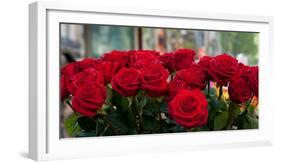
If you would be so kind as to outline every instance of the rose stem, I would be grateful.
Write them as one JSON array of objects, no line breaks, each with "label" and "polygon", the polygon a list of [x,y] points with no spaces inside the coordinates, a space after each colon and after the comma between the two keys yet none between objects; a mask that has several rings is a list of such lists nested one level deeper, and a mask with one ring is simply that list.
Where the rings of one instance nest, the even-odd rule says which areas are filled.
[{"label": "rose stem", "polygon": [[246,107],[245,110],[247,110],[252,100],[253,96],[251,96],[251,99],[250,97],[249,102]]},{"label": "rose stem", "polygon": [[161,110],[160,106],[156,106],[156,100],[154,97],[153,100],[154,107],[157,107],[158,111],[159,121],[160,127],[160,131],[162,134],[163,130],[163,123],[161,114]]},{"label": "rose stem", "polygon": [[109,127],[109,125],[107,125],[104,130],[100,135],[100,136],[104,136],[104,135],[108,129]]},{"label": "rose stem", "polygon": [[138,118],[139,122],[138,123],[140,130],[141,133],[143,133],[143,129],[142,118],[142,114],[139,112],[141,112],[139,106],[138,99],[137,101],[137,96],[138,95],[134,96],[136,111],[137,109]]},{"label": "rose stem", "polygon": [[113,131],[116,136],[118,133],[114,127],[113,126],[111,122],[109,121],[108,120],[105,116],[103,119],[107,124],[109,128]]},{"label": "rose stem", "polygon": [[223,86],[221,85],[220,84],[219,93],[218,100],[220,100],[222,95],[222,90]]},{"label": "rose stem", "polygon": [[98,132],[99,130],[99,119],[98,117],[96,124],[96,136],[99,136]]}]

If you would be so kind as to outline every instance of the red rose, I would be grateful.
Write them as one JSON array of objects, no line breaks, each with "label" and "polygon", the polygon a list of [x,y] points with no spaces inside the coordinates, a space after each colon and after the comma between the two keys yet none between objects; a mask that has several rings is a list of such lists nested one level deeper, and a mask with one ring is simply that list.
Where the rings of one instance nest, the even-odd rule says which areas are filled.
[{"label": "red rose", "polygon": [[111,82],[112,88],[116,91],[123,96],[135,96],[140,86],[140,79],[139,72],[134,68],[122,68],[113,78]]},{"label": "red rose", "polygon": [[152,97],[156,97],[164,95],[166,93],[168,84],[167,81],[168,75],[169,77],[169,72],[161,66],[157,64],[151,64],[141,70],[141,89],[146,91],[148,94],[148,95]]},{"label": "red rose", "polygon": [[234,58],[226,54],[222,54],[217,56],[210,60],[209,69],[208,71],[211,76],[215,81],[224,86],[227,86],[228,82],[238,77],[240,72],[238,61]]},{"label": "red rose", "polygon": [[248,78],[250,74],[251,68],[252,67],[242,64],[244,63],[239,63],[240,75],[241,76],[245,77],[243,78]]},{"label": "red rose", "polygon": [[85,116],[90,117],[94,116],[96,115],[96,111],[102,108],[103,103],[104,104],[106,97],[106,91],[105,87],[101,84],[93,83],[94,82],[90,82],[86,84],[85,84],[78,88],[78,89],[74,97],[73,96],[72,104],[74,111],[75,111]]},{"label": "red rose", "polygon": [[258,83],[259,77],[259,73],[258,66],[252,66],[254,67],[250,67],[250,71],[249,76],[250,86],[252,90],[254,95],[258,97],[259,95],[259,81]]},{"label": "red rose", "polygon": [[61,76],[72,76],[79,72],[78,65],[77,66],[76,62],[72,62],[74,63],[70,63],[66,65],[62,68],[61,69]]},{"label": "red rose", "polygon": [[174,65],[174,53],[172,52],[167,52],[169,53],[164,53],[161,57],[160,55],[160,60],[163,64],[163,66],[169,70],[171,72],[173,72],[175,70]]},{"label": "red rose", "polygon": [[117,62],[112,62],[104,61],[102,62],[101,62],[93,66],[94,69],[98,71],[101,71],[103,75],[104,80],[104,84],[106,85],[111,82],[112,77],[118,72],[119,68],[119,63]]},{"label": "red rose", "polygon": [[174,78],[179,78],[184,80],[186,83],[188,89],[193,89],[198,88],[202,90],[204,90],[206,86],[206,77],[201,67],[197,64],[192,64],[191,66],[186,69],[181,70],[176,73],[176,77]]},{"label": "red rose", "polygon": [[230,100],[238,104],[243,103],[247,101],[251,98],[252,94],[252,91],[248,81],[247,78],[240,77],[236,79],[231,81],[229,85],[228,90]]},{"label": "red rose", "polygon": [[132,68],[133,67],[139,70],[147,66],[148,65],[153,64],[157,64],[161,66],[162,65],[160,61],[161,60],[156,59],[150,60],[152,59],[142,59],[140,60],[139,60],[132,64]]},{"label": "red rose", "polygon": [[69,89],[72,95],[75,95],[76,90],[83,85],[89,82],[100,84],[102,84],[104,83],[102,74],[100,73],[102,72],[96,71],[96,70],[92,68],[89,68],[85,70],[81,72],[80,72],[73,76],[71,83],[69,87]]},{"label": "red rose", "polygon": [[207,101],[205,97],[199,89],[189,90],[181,89],[175,97],[170,103],[169,101],[169,111],[170,115],[175,121],[177,123],[187,128],[201,127],[207,123],[208,117],[208,108],[207,110],[208,105]]},{"label": "red rose", "polygon": [[71,81],[72,77],[76,74],[78,73],[78,68],[76,64],[77,63],[70,63],[66,65],[61,69],[61,72],[60,85],[61,99],[62,99],[66,98],[70,93],[69,88]]},{"label": "red rose", "polygon": [[206,86],[206,78],[201,67],[197,64],[192,64],[189,68],[178,71],[177,72],[174,79],[169,83],[168,92],[169,90],[169,96],[168,100],[171,100],[177,93],[180,89],[190,89],[190,90],[198,88],[204,90]]},{"label": "red rose", "polygon": [[187,87],[186,81],[184,79],[177,77],[176,77],[169,83],[168,90],[168,96],[167,101],[171,101],[177,94],[179,90],[184,89],[188,88]]},{"label": "red rose", "polygon": [[212,78],[210,74],[208,73],[210,61],[211,61],[212,57],[208,56],[205,56],[201,58],[200,59],[198,63],[202,68],[206,77],[208,80],[212,80]]},{"label": "red rose", "polygon": [[196,54],[194,50],[190,49],[179,49],[174,52],[174,57],[173,62],[175,71],[176,70],[180,70],[186,68],[188,68],[194,61],[195,54]]},{"label": "red rose", "polygon": [[137,50],[133,50],[128,52],[129,54],[129,65],[131,66],[136,62],[140,60],[159,60],[159,56],[160,56],[159,52],[151,50],[141,50],[135,51]]},{"label": "red rose", "polygon": [[102,59],[104,61],[115,63],[118,63],[118,69],[119,69],[127,65],[129,60],[129,57],[127,52],[125,51],[114,50],[110,52],[105,54],[104,55]]},{"label": "red rose", "polygon": [[96,60],[92,58],[86,58],[80,61],[77,61],[76,64],[80,73],[82,71],[84,70],[92,67],[96,64],[98,64],[96,63],[100,61],[98,60]]},{"label": "red rose", "polygon": [[63,99],[70,95],[70,91],[68,90],[67,86],[69,82],[69,79],[65,76],[61,76],[60,81],[60,93],[61,99]]}]

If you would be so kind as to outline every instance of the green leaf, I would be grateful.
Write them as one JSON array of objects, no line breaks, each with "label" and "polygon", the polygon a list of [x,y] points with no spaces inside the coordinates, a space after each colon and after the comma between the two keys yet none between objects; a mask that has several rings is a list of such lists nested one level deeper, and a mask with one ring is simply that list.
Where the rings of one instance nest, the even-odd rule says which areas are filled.
[{"label": "green leaf", "polygon": [[154,117],[154,115],[152,111],[147,109],[144,109],[143,112],[144,117],[145,116],[149,116]]},{"label": "green leaf", "polygon": [[230,114],[226,111],[224,112],[223,112],[215,117],[214,122],[214,130],[218,130],[223,129],[226,125],[229,115]]},{"label": "green leaf", "polygon": [[81,128],[82,129],[87,132],[89,132],[95,130],[96,126],[96,125],[95,121],[91,118],[87,117],[79,117],[77,120],[78,123]]},{"label": "green leaf", "polygon": [[146,130],[152,131],[152,132],[156,130],[158,126],[158,122],[154,117],[148,116],[143,116],[143,129]]},{"label": "green leaf", "polygon": [[79,117],[79,116],[74,113],[72,113],[69,117],[64,120],[64,128],[65,128],[68,135],[74,137],[72,136],[76,136],[81,130],[81,129],[77,121]]},{"label": "green leaf", "polygon": [[107,115],[107,112],[104,110],[109,107],[104,105],[106,104],[104,104],[102,108],[102,109],[97,110],[96,113],[102,115]]},{"label": "green leaf", "polygon": [[209,131],[209,128],[206,126],[202,126],[204,127],[200,127],[192,128],[191,130],[192,132],[205,131]]},{"label": "green leaf", "polygon": [[100,136],[100,134],[103,130],[104,126],[104,121],[100,118],[98,118],[96,122],[96,130],[95,128],[96,132],[96,136]]},{"label": "green leaf", "polygon": [[112,94],[113,98],[111,98],[111,103],[112,105],[117,107],[118,108],[122,108],[121,104],[123,96],[122,96],[117,92],[113,90],[112,89]]},{"label": "green leaf", "polygon": [[140,109],[143,109],[146,104],[147,104],[147,97],[146,96],[142,96],[139,102],[138,102]]},{"label": "green leaf", "polygon": [[177,125],[174,120],[173,120],[168,117],[164,120],[163,121],[163,132],[166,133],[170,133],[174,131],[170,130],[172,128]]},{"label": "green leaf", "polygon": [[248,109],[250,114],[255,114],[255,107],[254,107],[251,105],[249,105]]},{"label": "green leaf", "polygon": [[257,129],[259,127],[258,118],[254,116],[248,115],[246,115],[246,120],[243,127],[245,128],[243,129]]},{"label": "green leaf", "polygon": [[175,126],[168,129],[170,131],[174,133],[179,132],[186,132],[186,129],[182,126],[178,124],[175,125]]},{"label": "green leaf", "polygon": [[227,110],[227,106],[225,102],[222,100],[217,100],[213,99],[212,101],[211,99],[211,105],[212,109],[213,109],[221,111],[226,111]]},{"label": "green leaf", "polygon": [[229,110],[229,117],[227,123],[227,129],[231,129],[234,123],[241,111],[240,112],[240,107],[239,105],[232,102],[229,104],[228,112]]},{"label": "green leaf", "polygon": [[123,109],[128,109],[129,107],[129,100],[125,97],[123,97],[121,103],[122,110]]},{"label": "green leaf", "polygon": [[165,101],[162,105],[161,103],[160,109],[162,113],[168,113],[168,105]]},{"label": "green leaf", "polygon": [[89,132],[85,131],[82,131],[77,134],[76,137],[93,137],[97,136],[96,133],[96,131],[94,130]]},{"label": "green leaf", "polygon": [[123,117],[119,114],[120,113],[114,112],[105,117],[105,121],[106,119],[105,123],[107,123],[107,120],[114,129],[110,129],[112,130],[114,130],[119,134],[127,134],[129,130],[129,129],[124,121],[125,120],[121,118]]}]

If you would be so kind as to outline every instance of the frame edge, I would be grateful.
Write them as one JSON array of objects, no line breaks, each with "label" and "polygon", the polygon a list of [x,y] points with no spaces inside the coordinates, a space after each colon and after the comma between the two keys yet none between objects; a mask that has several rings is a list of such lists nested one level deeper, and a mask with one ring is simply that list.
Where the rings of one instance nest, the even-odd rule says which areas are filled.
[{"label": "frame edge", "polygon": [[37,130],[38,126],[37,113],[37,57],[36,53],[38,50],[37,40],[38,32],[38,28],[37,24],[38,14],[37,9],[38,11],[38,4],[39,3],[36,2],[29,4],[29,51],[29,103],[29,116],[28,121],[29,125],[28,150],[28,157],[34,160],[38,160],[38,144],[37,146],[38,139]]},{"label": "frame edge", "polygon": [[[38,77],[39,77],[38,73],[40,73],[38,69],[41,65],[39,63],[43,56],[38,56],[41,51],[39,46],[42,42],[40,40],[45,33],[41,34],[37,33],[41,30],[41,24],[39,27],[39,23],[43,20],[38,19],[46,19],[46,17],[42,17],[42,11],[44,14],[47,9],[58,8],[64,9],[64,7],[57,7],[52,3],[46,2],[36,2],[29,4],[29,133],[28,154],[30,159],[37,160],[43,160],[48,159],[46,151],[43,154],[42,151],[46,149],[42,143],[46,143],[46,137],[40,137],[43,135],[39,133],[47,127],[42,125],[42,119],[39,118],[43,116],[38,114],[42,113],[37,110],[41,107],[38,103],[39,96],[40,90],[38,90],[38,84],[40,84]],[[262,22],[266,22],[270,25],[271,29],[271,40],[273,35],[273,25],[274,21],[273,17],[263,16],[253,16],[254,19],[258,17],[262,19]],[[196,12],[191,12],[194,14],[189,17],[197,17],[201,15]],[[213,13],[209,18],[215,16],[220,15],[220,16],[224,13]],[[241,15],[236,17],[233,14],[231,19],[239,19]],[[268,144],[274,144],[273,140],[269,140]],[[128,14],[135,14],[131,11],[129,11]],[[166,13],[170,10],[166,11],[165,10],[161,13]],[[174,15],[180,14],[181,10]],[[148,11],[156,11],[158,10],[152,10],[148,9]],[[116,12],[114,9],[113,14],[114,12],[118,13],[118,9]],[[122,8],[119,14],[123,12]],[[86,8],[85,6],[81,7],[79,8]],[[156,12],[152,12],[153,16]],[[223,20],[223,17],[218,18]],[[181,11],[185,14],[187,12]]]}]

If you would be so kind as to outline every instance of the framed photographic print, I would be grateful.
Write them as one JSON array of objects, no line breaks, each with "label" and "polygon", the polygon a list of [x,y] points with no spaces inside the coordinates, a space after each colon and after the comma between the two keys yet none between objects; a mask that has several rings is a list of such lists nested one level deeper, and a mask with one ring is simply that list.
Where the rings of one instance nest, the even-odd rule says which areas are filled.
[{"label": "framed photographic print", "polygon": [[270,97],[270,91],[264,87],[270,84],[269,78],[273,60],[272,49],[272,18],[264,16],[254,16],[178,11],[126,8],[69,3],[38,2],[30,4],[29,12],[29,73],[29,155],[31,159],[40,160],[107,156],[138,153],[164,152],[224,147],[234,147],[268,145],[272,144],[272,128],[273,108]]}]

